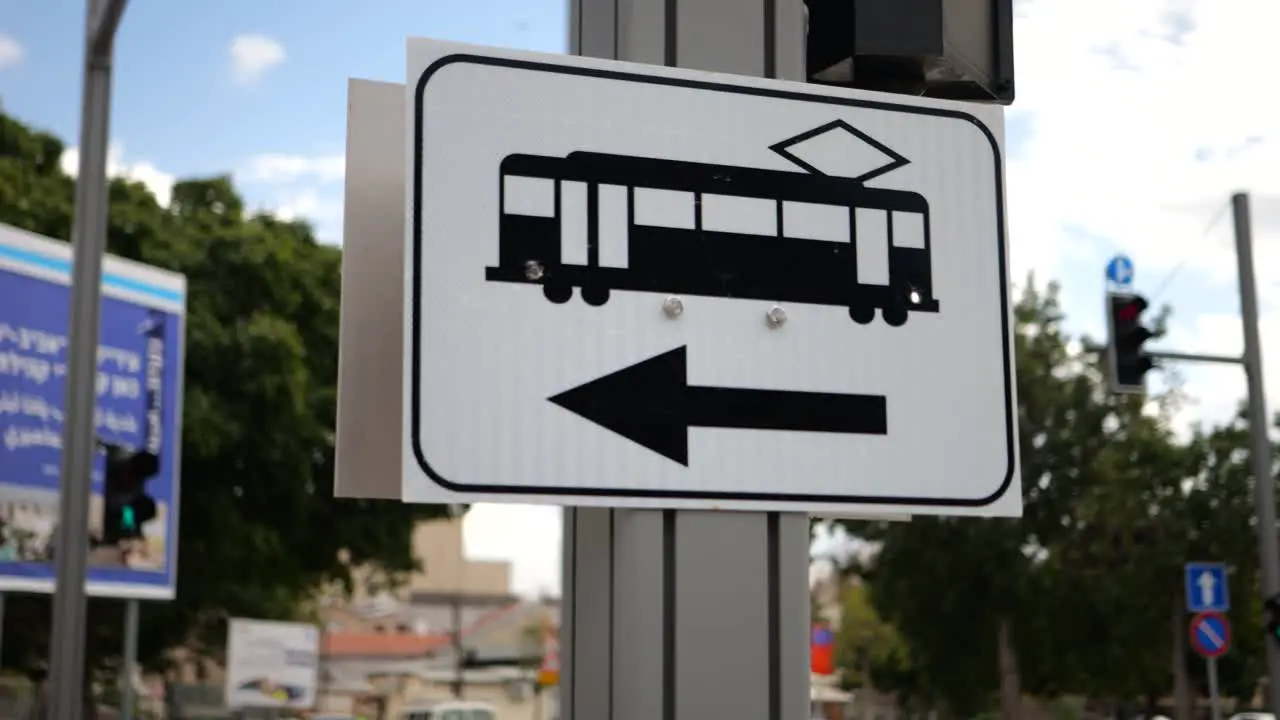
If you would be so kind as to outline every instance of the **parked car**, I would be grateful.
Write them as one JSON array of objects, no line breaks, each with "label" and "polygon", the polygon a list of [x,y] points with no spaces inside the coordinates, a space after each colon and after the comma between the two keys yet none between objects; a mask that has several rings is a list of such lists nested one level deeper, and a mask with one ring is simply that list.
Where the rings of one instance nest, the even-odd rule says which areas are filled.
[{"label": "parked car", "polygon": [[496,710],[492,704],[476,701],[444,701],[407,707],[402,710],[397,720],[498,720]]}]

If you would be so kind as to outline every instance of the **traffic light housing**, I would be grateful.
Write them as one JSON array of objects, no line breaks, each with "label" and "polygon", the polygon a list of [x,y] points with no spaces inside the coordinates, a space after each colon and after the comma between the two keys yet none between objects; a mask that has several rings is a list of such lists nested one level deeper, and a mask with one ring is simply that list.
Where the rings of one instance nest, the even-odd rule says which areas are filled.
[{"label": "traffic light housing", "polygon": [[1154,361],[1144,350],[1145,343],[1154,336],[1154,332],[1143,325],[1143,314],[1148,308],[1148,301],[1140,295],[1112,292],[1107,296],[1109,341],[1108,345],[1109,365],[1109,378],[1112,391],[1118,393],[1145,393],[1145,374],[1155,367]]},{"label": "traffic light housing", "polygon": [[903,94],[1006,105],[1014,100],[1013,0],[805,0],[808,21],[805,43],[808,82]]},{"label": "traffic light housing", "polygon": [[111,546],[123,540],[143,538],[142,526],[156,517],[157,511],[156,501],[145,492],[147,481],[159,471],[159,457],[153,453],[142,451],[129,451],[108,444],[104,488],[103,533],[102,542]]},{"label": "traffic light housing", "polygon": [[1270,641],[1280,644],[1280,595],[1275,595],[1265,600],[1264,607],[1265,625]]}]

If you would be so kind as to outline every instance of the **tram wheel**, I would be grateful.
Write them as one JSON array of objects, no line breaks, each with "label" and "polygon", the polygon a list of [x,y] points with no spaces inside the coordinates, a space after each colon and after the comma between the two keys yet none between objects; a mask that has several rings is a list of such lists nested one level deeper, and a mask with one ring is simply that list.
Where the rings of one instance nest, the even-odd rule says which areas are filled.
[{"label": "tram wheel", "polygon": [[908,311],[906,307],[900,303],[894,303],[882,309],[882,311],[885,322],[892,327],[901,327],[907,322],[908,316]]},{"label": "tram wheel", "polygon": [[543,285],[543,292],[546,299],[555,304],[562,304],[568,302],[571,298],[573,294],[573,286],[562,283],[547,283]]},{"label": "tram wheel", "polygon": [[875,308],[859,304],[849,306],[848,313],[851,319],[856,323],[860,325],[865,325],[869,324],[874,320],[875,314]]},{"label": "tram wheel", "polygon": [[593,284],[584,286],[582,290],[582,299],[589,305],[598,307],[606,304],[610,298],[610,288],[600,285]]}]

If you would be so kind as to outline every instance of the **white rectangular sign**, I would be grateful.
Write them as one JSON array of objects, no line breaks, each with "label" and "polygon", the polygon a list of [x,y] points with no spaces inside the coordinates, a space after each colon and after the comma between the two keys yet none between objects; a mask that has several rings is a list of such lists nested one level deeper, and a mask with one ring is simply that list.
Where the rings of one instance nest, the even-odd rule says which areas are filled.
[{"label": "white rectangular sign", "polygon": [[230,709],[251,708],[277,708],[312,709],[317,698],[320,646],[319,628],[311,624],[233,618],[229,619],[226,680],[226,704]]},{"label": "white rectangular sign", "polygon": [[1021,513],[1003,182],[1001,109],[678,69],[415,40],[409,44],[405,374],[405,501],[418,502],[510,501],[589,505],[1013,515]]}]

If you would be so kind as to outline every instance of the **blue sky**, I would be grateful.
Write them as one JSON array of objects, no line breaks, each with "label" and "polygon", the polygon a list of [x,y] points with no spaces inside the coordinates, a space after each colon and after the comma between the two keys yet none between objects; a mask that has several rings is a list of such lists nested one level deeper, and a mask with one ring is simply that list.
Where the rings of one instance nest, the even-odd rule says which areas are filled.
[{"label": "blue sky", "polygon": [[[401,81],[404,74],[404,41],[407,36],[428,36],[559,53],[565,49],[567,7],[562,0],[380,0],[374,3],[322,0],[303,3],[267,3],[238,0],[198,3],[133,0],[128,9],[118,39],[111,136],[124,150],[123,163],[144,161],[178,178],[238,170],[237,180],[251,205],[274,207],[288,204],[299,189],[287,183],[255,181],[247,170],[260,155],[295,158],[341,157],[344,146],[347,77]],[[7,112],[52,131],[74,146],[77,135],[84,3],[77,0],[0,1],[0,33],[21,45],[21,59],[0,70],[0,96]],[[341,202],[341,177],[330,174],[322,184],[314,174],[296,179],[324,205]],[[321,232],[332,239],[340,229],[334,212],[323,212],[318,219]],[[242,72],[237,76],[234,48],[238,37]]]},{"label": "blue sky", "polygon": [[[1239,68],[1264,67],[1271,29],[1280,23],[1280,5],[1264,0],[1016,0],[1017,102],[1007,114],[1008,197],[1014,281],[1029,271],[1062,281],[1070,329],[1101,335],[1103,268],[1110,255],[1123,250],[1137,262],[1137,287],[1177,310],[1166,348],[1190,352],[1232,353],[1240,349],[1238,306],[1229,220],[1222,211],[1232,190],[1254,191],[1258,274],[1262,288],[1263,330],[1272,408],[1280,398],[1280,125],[1280,101],[1257,88],[1256,74]],[[223,0],[207,3],[133,0],[119,36],[111,136],[118,168],[159,187],[175,178],[231,172],[250,205],[312,219],[323,239],[340,241],[346,88],[348,77],[404,82],[404,38],[421,36],[552,52],[565,51],[567,0],[413,0],[274,2]],[[77,134],[83,9],[82,0],[0,0],[0,98],[6,111],[74,143]],[[490,506],[469,519],[468,542],[484,554],[519,558],[522,589],[554,586],[558,528],[552,512]],[[1196,403],[1179,420],[1224,420],[1242,397],[1244,382],[1237,367],[1185,369],[1186,390]],[[541,538],[535,548],[520,544],[531,537]]]}]

